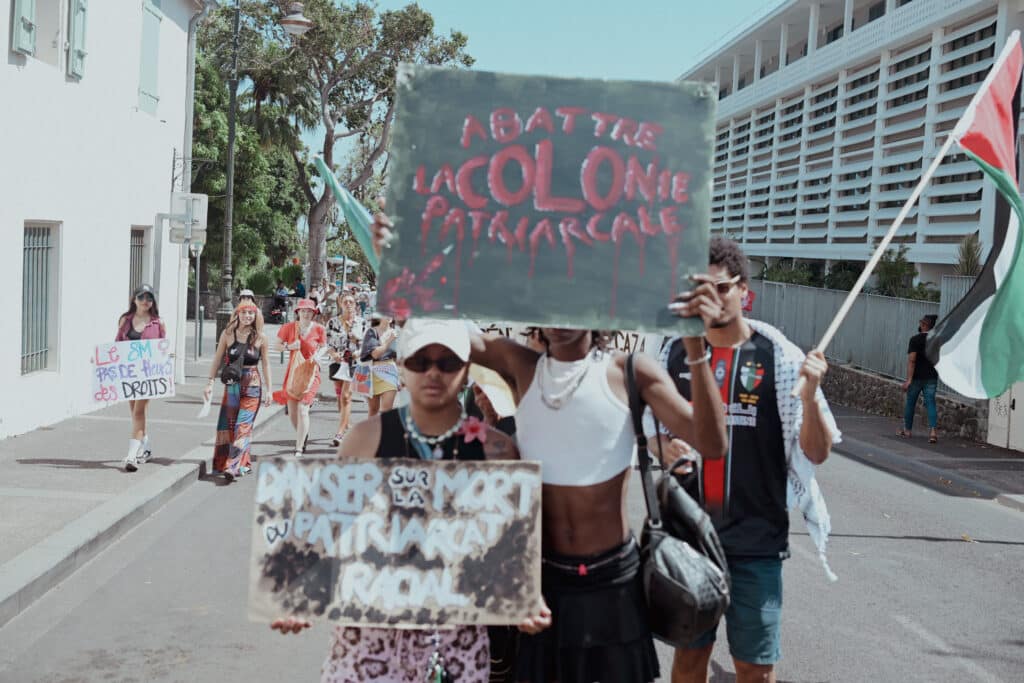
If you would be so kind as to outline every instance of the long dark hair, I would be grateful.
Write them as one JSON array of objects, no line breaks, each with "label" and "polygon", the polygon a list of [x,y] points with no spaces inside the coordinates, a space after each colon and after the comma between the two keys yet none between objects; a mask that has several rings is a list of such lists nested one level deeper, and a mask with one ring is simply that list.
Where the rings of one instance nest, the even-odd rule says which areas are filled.
[{"label": "long dark hair", "polygon": [[[137,310],[136,297],[133,293],[131,296],[128,310],[119,319],[119,327],[123,326],[126,321],[130,321],[134,316]],[[157,319],[160,317],[156,298],[152,293],[146,292],[150,294],[153,302],[150,311],[151,319]]]}]

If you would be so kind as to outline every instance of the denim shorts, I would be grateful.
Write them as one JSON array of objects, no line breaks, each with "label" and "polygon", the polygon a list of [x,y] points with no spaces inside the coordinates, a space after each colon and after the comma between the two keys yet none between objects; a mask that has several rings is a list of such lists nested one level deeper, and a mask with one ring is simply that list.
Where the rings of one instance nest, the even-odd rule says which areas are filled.
[{"label": "denim shorts", "polygon": [[[731,602],[725,616],[726,628],[730,651],[734,659],[751,664],[775,664],[781,657],[782,560],[773,558],[729,560],[731,579]],[[689,645],[687,649],[700,649],[716,642],[716,628],[704,633]]]}]

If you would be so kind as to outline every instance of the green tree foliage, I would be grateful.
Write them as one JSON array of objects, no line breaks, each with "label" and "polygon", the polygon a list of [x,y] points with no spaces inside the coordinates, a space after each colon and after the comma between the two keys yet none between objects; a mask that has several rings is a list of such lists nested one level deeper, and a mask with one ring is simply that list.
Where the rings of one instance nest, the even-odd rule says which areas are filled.
[{"label": "green tree foliage", "polygon": [[[363,2],[347,3],[336,0],[306,0],[303,13],[314,22],[314,28],[300,38],[287,37],[279,23],[289,4],[288,0],[244,0],[241,6],[244,19],[240,71],[251,81],[254,109],[263,139],[275,139],[288,147],[300,188],[308,206],[310,279],[318,282],[325,272],[329,221],[333,198],[310,171],[300,138],[300,131],[314,129],[320,144],[316,151],[330,168],[335,168],[335,145],[342,140],[355,141],[366,150],[349,169],[341,169],[349,190],[359,197],[363,186],[384,172],[395,103],[394,88],[398,62],[408,62],[470,67],[474,60],[465,53],[467,38],[456,30],[446,37],[435,34],[433,17],[414,3],[395,11],[378,11],[374,4]],[[232,7],[224,6],[211,17],[204,30],[204,44],[218,64],[225,65],[230,61]]]},{"label": "green tree foliage", "polygon": [[875,293],[886,296],[907,298],[913,288],[913,280],[917,275],[917,271],[913,264],[905,257],[909,247],[901,244],[896,248],[889,248],[880,260],[875,270],[877,281]]},{"label": "green tree foliage", "polygon": [[973,233],[963,239],[959,245],[958,256],[958,260],[954,270],[957,275],[976,277],[980,274],[982,267],[982,251],[980,241],[977,233]]},{"label": "green tree foliage", "polygon": [[831,289],[845,291],[850,291],[863,270],[864,264],[855,262],[845,261],[834,262],[824,279],[824,287]]},{"label": "green tree foliage", "polygon": [[[304,196],[297,183],[290,150],[277,143],[262,141],[253,120],[252,103],[241,97],[238,117],[236,121],[235,190],[232,262],[236,283],[243,287],[251,274],[281,265],[296,252],[299,246],[296,223],[307,207]],[[203,254],[203,269],[208,276],[219,278],[222,255],[222,241],[226,195],[226,177],[228,96],[226,79],[209,55],[201,51],[197,54],[195,108],[193,142],[193,191],[209,194],[208,242]]]},{"label": "green tree foliage", "polygon": [[809,286],[820,286],[815,273],[807,264],[797,263],[789,258],[778,261],[765,269],[762,274],[762,279],[768,281]]}]

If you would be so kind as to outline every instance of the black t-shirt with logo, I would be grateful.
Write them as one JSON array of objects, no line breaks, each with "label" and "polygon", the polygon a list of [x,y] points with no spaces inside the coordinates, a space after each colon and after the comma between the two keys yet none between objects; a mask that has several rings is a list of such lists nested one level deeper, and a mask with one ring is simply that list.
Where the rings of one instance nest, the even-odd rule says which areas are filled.
[{"label": "black t-shirt with logo", "polygon": [[917,352],[912,380],[938,380],[938,373],[934,366],[925,353],[927,337],[927,333],[922,333],[912,336],[909,342],[907,353]]},{"label": "black t-shirt with logo", "polygon": [[[782,430],[776,398],[774,372],[775,364],[773,343],[755,331],[749,339],[737,348],[712,348],[711,369],[720,389],[726,412],[726,423],[729,445],[724,459],[705,459],[699,477],[688,478],[687,491],[704,506],[711,517],[725,552],[732,558],[765,557],[784,558],[788,556],[787,468]],[[685,364],[685,351],[680,340],[669,350],[667,369],[682,396],[691,401],[691,368]]]}]

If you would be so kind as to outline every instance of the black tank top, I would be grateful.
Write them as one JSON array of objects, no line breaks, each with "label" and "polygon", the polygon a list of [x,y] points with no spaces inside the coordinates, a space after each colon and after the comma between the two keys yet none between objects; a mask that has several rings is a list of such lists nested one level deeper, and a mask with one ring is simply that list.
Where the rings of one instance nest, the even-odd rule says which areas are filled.
[{"label": "black tank top", "polygon": [[[405,458],[420,459],[417,450],[406,438],[406,431],[397,408],[381,413],[381,435],[376,457],[381,458]],[[468,443],[463,443],[463,437],[456,435],[444,441],[442,445],[443,455],[441,460],[486,460],[483,444],[478,440]],[[454,456],[456,443],[458,447],[458,457]]]},{"label": "black tank top", "polygon": [[125,335],[128,340],[141,340],[142,336],[142,333],[136,330],[133,325],[130,324],[127,331]]},{"label": "black tank top", "polygon": [[[257,365],[261,357],[261,351],[251,345],[246,350],[245,357],[243,361],[243,366],[251,367]],[[236,340],[228,350],[226,363],[230,363],[236,361],[245,343]]]}]

